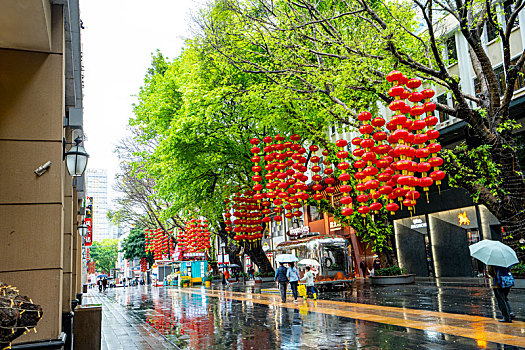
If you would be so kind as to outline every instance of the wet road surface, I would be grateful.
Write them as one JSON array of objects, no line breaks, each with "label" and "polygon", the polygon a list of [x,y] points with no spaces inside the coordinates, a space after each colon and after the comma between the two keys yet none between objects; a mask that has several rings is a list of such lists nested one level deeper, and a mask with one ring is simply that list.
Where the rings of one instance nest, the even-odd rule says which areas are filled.
[{"label": "wet road surface", "polygon": [[[321,293],[323,300],[294,303],[281,303],[277,295],[264,292],[258,289],[235,285],[224,290],[218,285],[216,289],[165,287],[144,287],[118,288],[101,295],[94,291],[90,292],[93,298],[104,304],[104,312],[120,307],[124,316],[135,326],[148,324],[166,339],[166,343],[153,346],[147,342],[147,336],[140,339],[142,345],[136,345],[137,349],[161,348],[200,349],[354,349],[525,349],[525,323],[522,318],[525,301],[525,291],[513,290],[510,300],[518,316],[518,321],[511,324],[501,324],[494,319],[496,309],[489,289],[482,285],[478,286],[459,282],[444,283],[438,286],[435,282],[419,282],[412,286],[374,287],[358,283],[350,292]],[[105,317],[103,321],[104,332],[115,332],[114,321]],[[110,344],[106,345],[108,349],[119,349],[119,342],[109,336]],[[127,345],[136,334],[132,336],[125,334]],[[264,290],[274,286],[266,284]]]}]

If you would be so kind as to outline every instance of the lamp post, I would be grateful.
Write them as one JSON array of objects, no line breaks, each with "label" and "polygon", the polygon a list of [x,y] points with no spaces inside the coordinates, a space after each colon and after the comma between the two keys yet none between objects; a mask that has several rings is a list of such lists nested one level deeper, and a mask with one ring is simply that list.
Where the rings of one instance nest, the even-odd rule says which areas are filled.
[{"label": "lamp post", "polygon": [[[66,152],[64,152],[64,157],[69,174],[73,177],[77,177],[82,176],[87,166],[87,163],[89,156],[81,144],[82,140],[79,136],[79,138],[75,139],[74,145]],[[64,141],[64,151],[66,144]]]}]

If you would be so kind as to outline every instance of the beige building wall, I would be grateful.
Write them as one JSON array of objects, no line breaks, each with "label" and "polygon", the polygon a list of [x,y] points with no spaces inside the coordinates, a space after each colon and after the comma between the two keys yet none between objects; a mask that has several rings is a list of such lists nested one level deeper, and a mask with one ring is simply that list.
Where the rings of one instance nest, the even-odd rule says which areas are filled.
[{"label": "beige building wall", "polygon": [[[34,26],[40,25],[49,33],[37,33],[49,39],[49,44],[37,47],[29,41],[30,47],[19,48],[15,47],[1,48],[6,41],[0,40],[0,281],[17,287],[23,295],[27,295],[43,308],[43,317],[37,327],[38,333],[32,332],[17,339],[18,342],[57,338],[62,330],[62,313],[71,311],[71,300],[80,288],[76,278],[81,249],[76,228],[76,197],[73,193],[71,177],[67,173],[62,157],[64,136],[63,119],[65,114],[64,89],[65,77],[64,70],[64,28],[62,6],[49,4],[44,0],[45,13],[50,24],[33,22]],[[33,171],[50,160],[50,168],[39,178]],[[9,34],[6,30],[17,30],[0,26],[0,39]],[[10,37],[22,37],[25,33],[15,34]],[[38,8],[28,8],[27,12],[33,10],[37,13]]]}]

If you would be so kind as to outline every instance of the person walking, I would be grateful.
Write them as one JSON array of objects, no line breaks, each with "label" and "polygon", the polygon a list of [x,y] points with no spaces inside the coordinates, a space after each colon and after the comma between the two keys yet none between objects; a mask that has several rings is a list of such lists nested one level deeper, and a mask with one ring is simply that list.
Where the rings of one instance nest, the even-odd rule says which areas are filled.
[{"label": "person walking", "polygon": [[371,276],[375,276],[376,272],[381,268],[381,263],[379,257],[376,257],[373,262],[372,269],[370,275]]},{"label": "person walking", "polygon": [[362,270],[362,274],[363,278],[366,278],[367,269],[367,265],[365,260],[361,260],[360,265],[360,269]]},{"label": "person walking", "polygon": [[515,314],[513,313],[512,309],[508,300],[508,295],[512,286],[514,286],[514,279],[508,267],[504,267],[489,265],[488,268],[488,272],[492,279],[492,288],[500,310],[502,314],[502,318],[498,320],[500,322],[511,323],[513,318],[515,318]]},{"label": "person walking", "polygon": [[229,286],[227,285],[231,284],[229,282],[230,275],[228,269],[224,269],[223,276],[223,285]]},{"label": "person walking", "polygon": [[297,268],[295,267],[293,262],[292,262],[287,270],[287,277],[290,283],[290,284],[294,299],[294,302],[297,302],[298,294],[298,288],[299,274]]},{"label": "person walking", "polygon": [[103,291],[106,291],[108,282],[106,278],[105,277],[102,281]]},{"label": "person walking", "polygon": [[99,292],[102,292],[102,286],[103,288],[102,283],[102,282],[99,278],[99,280],[97,280],[97,284],[98,286]]},{"label": "person walking", "polygon": [[248,269],[249,277],[252,280],[254,280],[254,275],[255,271],[253,267],[254,266],[250,266],[249,271]]},{"label": "person walking", "polygon": [[280,267],[277,269],[274,280],[279,283],[279,288],[281,297],[281,301],[284,303],[286,302],[287,284],[288,284],[287,269],[282,262],[281,264],[280,262]]},{"label": "person walking", "polygon": [[306,272],[304,276],[301,280],[301,281],[305,281],[306,285],[307,291],[305,298],[305,301],[309,292],[311,292],[314,300],[316,300],[317,296],[314,285],[315,285],[315,277],[309,266],[306,267]]}]

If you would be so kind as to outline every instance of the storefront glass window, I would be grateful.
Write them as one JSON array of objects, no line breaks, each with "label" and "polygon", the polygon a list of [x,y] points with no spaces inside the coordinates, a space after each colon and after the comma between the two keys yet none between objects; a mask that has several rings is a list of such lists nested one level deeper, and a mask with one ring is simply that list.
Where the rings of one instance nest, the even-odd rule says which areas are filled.
[{"label": "storefront glass window", "polygon": [[308,208],[308,213],[310,220],[310,221],[314,221],[321,220],[324,218],[323,213],[318,211],[317,207],[316,207],[313,205],[309,205]]}]

